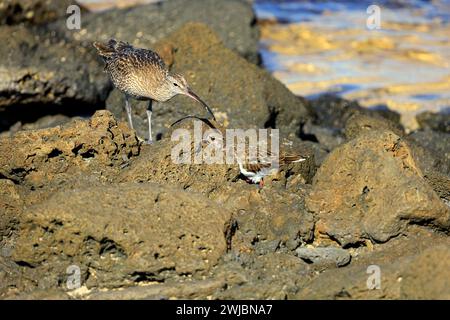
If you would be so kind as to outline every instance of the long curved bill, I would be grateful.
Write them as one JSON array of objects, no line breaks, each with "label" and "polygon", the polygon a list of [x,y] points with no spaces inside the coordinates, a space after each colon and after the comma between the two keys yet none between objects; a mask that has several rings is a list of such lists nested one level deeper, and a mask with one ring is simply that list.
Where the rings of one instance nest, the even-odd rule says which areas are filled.
[{"label": "long curved bill", "polygon": [[216,119],[212,111],[208,105],[197,95],[190,89],[188,89],[188,91],[186,95],[190,97],[203,105],[208,112],[212,117],[215,121]]}]

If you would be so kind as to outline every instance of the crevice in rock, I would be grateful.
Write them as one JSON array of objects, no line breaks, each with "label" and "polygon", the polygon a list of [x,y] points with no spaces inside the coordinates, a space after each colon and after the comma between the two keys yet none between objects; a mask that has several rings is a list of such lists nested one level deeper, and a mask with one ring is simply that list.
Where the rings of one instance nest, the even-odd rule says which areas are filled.
[{"label": "crevice in rock", "polygon": [[84,159],[93,158],[97,152],[95,149],[90,149],[85,152],[81,153],[80,152],[80,156]]},{"label": "crevice in rock", "polygon": [[231,218],[227,223],[225,226],[225,230],[224,234],[225,236],[225,240],[227,243],[227,252],[231,250],[232,240],[233,242],[233,237],[239,227],[237,220],[232,217]]},{"label": "crevice in rock", "polygon": [[298,136],[301,140],[306,141],[310,141],[315,143],[319,143],[318,139],[317,138],[314,134],[305,133],[304,128],[305,124],[301,124],[298,132]]},{"label": "crevice in rock", "polygon": [[14,182],[14,184],[18,185],[22,184],[25,178],[30,172],[35,171],[34,169],[30,168],[25,168],[19,167],[21,168],[14,168],[10,170],[9,175],[10,176],[1,175],[0,178],[3,177],[10,180]]},{"label": "crevice in rock", "polygon": [[91,117],[96,112],[94,111],[105,109],[105,103],[100,101],[91,104],[83,101],[75,100],[66,100],[56,104],[31,103],[27,104],[18,104],[9,106],[3,110],[0,111],[0,132],[8,131],[14,125],[20,122],[22,124],[34,123],[45,116],[64,115],[68,117],[72,117],[79,116],[83,118]]},{"label": "crevice in rock", "polygon": [[124,249],[114,241],[110,239],[106,238],[103,238],[103,239],[99,241],[100,246],[99,255],[101,256],[106,255],[108,254],[117,258],[126,258],[127,256]]},{"label": "crevice in rock", "polygon": [[134,272],[130,274],[130,279],[131,277],[132,281],[137,283],[142,282],[155,282],[164,283],[165,281],[164,273],[167,272],[174,272],[176,268],[172,267],[167,267],[169,268],[163,268],[157,271],[158,272],[138,271],[134,271]]},{"label": "crevice in rock", "polygon": [[269,116],[265,123],[264,124],[264,128],[270,128],[274,129],[276,128],[276,124],[277,118],[280,112],[270,107],[269,108]]},{"label": "crevice in rock", "polygon": [[62,154],[63,152],[60,150],[56,148],[54,148],[47,156],[49,159],[52,158],[56,157]]},{"label": "crevice in rock", "polygon": [[18,266],[33,269],[35,268],[35,266],[28,262],[24,261],[20,260],[22,261],[14,261]]},{"label": "crevice in rock", "polygon": [[72,153],[76,155],[80,155],[83,159],[87,159],[95,157],[95,154],[97,154],[97,152],[95,149],[91,148],[83,152],[80,152],[84,145],[85,144],[81,144],[72,149]]}]

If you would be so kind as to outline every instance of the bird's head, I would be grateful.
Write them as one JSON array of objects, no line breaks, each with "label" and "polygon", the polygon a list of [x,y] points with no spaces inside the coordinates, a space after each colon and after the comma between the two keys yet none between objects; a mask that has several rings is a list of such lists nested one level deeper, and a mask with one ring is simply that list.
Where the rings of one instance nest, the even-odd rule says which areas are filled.
[{"label": "bird's head", "polygon": [[169,74],[167,77],[166,83],[172,96],[180,94],[185,95],[189,97],[202,104],[215,121],[215,116],[207,104],[196,94],[192,90],[183,76],[179,74],[173,73],[175,74]]}]

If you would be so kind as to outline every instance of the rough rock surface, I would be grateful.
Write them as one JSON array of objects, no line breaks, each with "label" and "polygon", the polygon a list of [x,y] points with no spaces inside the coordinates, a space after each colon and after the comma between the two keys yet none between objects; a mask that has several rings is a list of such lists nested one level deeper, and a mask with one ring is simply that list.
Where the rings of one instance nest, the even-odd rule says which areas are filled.
[{"label": "rough rock surface", "polygon": [[216,32],[227,47],[237,52],[254,63],[259,61],[257,48],[258,48],[259,31],[255,21],[255,15],[250,4],[246,1],[236,0],[223,1],[219,0],[166,0],[159,3],[124,9],[113,9],[101,13],[83,14],[82,29],[78,31],[67,30],[64,23],[59,21],[52,24],[49,28],[69,39],[78,41],[90,48],[93,41],[105,41],[112,37],[140,46],[152,48],[155,43],[181,27],[188,22],[200,22],[206,24]]},{"label": "rough rock surface", "polygon": [[67,7],[75,2],[74,1],[66,0],[3,0],[0,4],[0,25],[5,25],[3,24],[11,25],[25,22],[29,24],[41,24],[52,21],[65,16]]},{"label": "rough rock surface", "polygon": [[0,176],[11,180],[19,184],[27,184],[31,186],[40,186],[59,176],[69,176],[81,171],[91,170],[96,166],[108,167],[121,165],[139,153],[139,144],[134,132],[124,123],[117,123],[109,111],[98,111],[89,121],[83,120],[76,120],[66,125],[51,128],[32,131],[20,131],[13,136],[0,138]]},{"label": "rough rock surface", "polygon": [[391,131],[400,137],[404,136],[404,132],[402,127],[397,123],[385,118],[383,118],[380,116],[376,117],[363,114],[354,114],[346,121],[344,131],[345,136],[347,140],[353,139],[367,132],[376,130],[378,131],[383,130],[387,130]]},{"label": "rough rock surface", "polygon": [[450,134],[442,132],[427,129],[416,131],[408,135],[407,140],[411,143],[414,156],[418,161],[422,170],[426,173],[436,171],[448,176],[450,175]]},{"label": "rough rock surface", "polygon": [[[85,15],[81,31],[66,33],[64,17],[49,25],[37,25],[30,14],[20,12],[0,29],[5,59],[0,65],[1,105],[0,126],[10,129],[0,135],[0,299],[362,299],[449,299],[449,227],[450,187],[447,134],[440,119],[424,122],[421,130],[406,135],[398,123],[398,115],[392,112],[365,110],[355,103],[327,95],[309,102],[290,93],[283,85],[251,62],[256,54],[257,31],[249,5],[239,1],[188,1],[176,0],[150,6]],[[94,56],[91,41],[110,37],[103,25],[110,27],[116,37],[158,50],[174,71],[184,73],[194,90],[212,106],[218,119],[227,128],[279,128],[282,146],[307,157],[306,161],[290,165],[276,175],[266,178],[264,187],[247,183],[239,174],[237,164],[176,164],[171,157],[178,141],[170,138],[178,128],[192,133],[193,121],[186,121],[169,129],[169,124],[186,114],[204,114],[202,107],[183,96],[167,103],[154,105],[154,124],[158,140],[152,145],[142,145],[124,121],[117,120],[107,111],[99,111],[92,118],[78,117],[88,107],[103,108],[109,85],[98,58]],[[135,120],[141,137],[146,133],[145,104],[133,101]],[[115,90],[105,105],[116,115],[122,117],[123,102]],[[73,274],[74,267],[80,267],[80,288],[69,288]],[[182,156],[195,155],[196,145],[192,142]],[[380,286],[370,287],[376,283],[376,270],[381,271]],[[201,21],[210,27],[197,23],[180,26],[189,20]],[[157,32],[147,32],[160,24],[166,26]],[[8,111],[16,117],[14,123],[7,119]],[[29,0],[20,4],[43,2]],[[31,19],[22,24],[24,15]],[[200,5],[209,11],[197,10]]]},{"label": "rough rock surface", "polygon": [[444,132],[446,133],[450,133],[450,113],[448,112],[437,113],[429,112],[423,112],[416,116],[417,121],[422,129],[430,129],[436,131]]},{"label": "rough rock surface", "polygon": [[302,247],[295,250],[297,256],[301,258],[306,261],[313,263],[322,264],[335,264],[338,268],[348,264],[350,262],[351,256],[346,250],[340,248],[326,247],[308,248],[306,247]]},{"label": "rough rock surface", "polygon": [[314,179],[312,192],[306,199],[307,206],[316,216],[318,220],[317,225],[319,232],[326,234],[343,246],[359,243],[369,239],[378,242],[384,242],[402,233],[409,224],[421,224],[448,231],[450,226],[450,210],[439,198],[423,178],[421,172],[417,167],[408,146],[400,137],[389,131],[374,131],[350,141],[333,150],[319,169]]},{"label": "rough rock surface", "polygon": [[[281,135],[287,137],[295,135],[301,123],[305,122],[309,115],[304,101],[291,93],[286,87],[263,70],[244,59],[231,50],[227,49],[210,28],[203,24],[191,23],[178,30],[158,45],[162,47],[167,46],[173,48],[173,63],[172,70],[184,74],[188,82],[194,91],[211,106],[219,121],[223,122],[225,126],[232,128],[256,128],[275,127],[280,129]],[[155,135],[160,135],[166,132],[169,125],[183,116],[190,114],[205,116],[205,111],[200,104],[184,96],[178,96],[165,103],[153,103],[153,126]],[[132,101],[134,113],[138,115],[135,119],[138,133],[145,138],[148,128],[146,122],[146,102],[139,103]],[[112,111],[115,116],[125,119],[124,108],[124,96],[115,90],[111,94],[107,101],[107,108]],[[200,42],[194,39],[203,39]]]},{"label": "rough rock surface", "polygon": [[202,196],[171,188],[150,184],[129,183],[112,186],[97,186],[90,188],[66,190],[57,193],[43,205],[38,205],[25,211],[22,217],[21,228],[12,257],[16,261],[52,275],[39,281],[42,286],[51,286],[56,284],[58,279],[54,279],[55,275],[61,275],[69,265],[79,265],[82,270],[88,286],[93,285],[110,286],[132,282],[164,280],[164,273],[177,275],[190,274],[207,270],[214,265],[226,250],[225,232],[230,213]]},{"label": "rough rock surface", "polygon": [[42,35],[23,26],[4,26],[0,28],[0,41],[5,44],[0,48],[0,54],[3,58],[0,64],[0,111],[17,108],[18,106],[33,105],[33,107],[29,112],[38,112],[38,110],[33,110],[49,104],[64,105],[65,108],[74,108],[85,105],[94,105],[105,99],[110,87],[109,80],[105,77],[100,63],[94,53],[76,44],[63,41],[54,41],[46,35]]},{"label": "rough rock surface", "polygon": [[[220,188],[232,186],[236,182],[242,182],[237,163],[227,165],[225,152],[221,154],[221,163],[212,163],[205,166],[204,162],[207,156],[205,149],[198,149],[200,141],[197,141],[195,130],[206,130],[207,126],[200,121],[187,121],[172,128],[169,132],[160,142],[148,147],[144,146],[140,157],[134,161],[132,166],[123,170],[119,177],[119,181],[152,181],[160,183],[166,183],[179,186],[183,188],[202,192],[206,194],[213,193]],[[278,184],[283,186],[298,183],[310,182],[315,172],[314,157],[312,150],[305,148],[292,142],[291,151],[301,153],[307,160],[299,163],[295,163],[285,168],[275,177],[266,177],[266,181],[276,180]],[[190,147],[186,154],[179,146],[186,141]],[[179,132],[183,134],[178,136]]]},{"label": "rough rock surface", "polygon": [[430,248],[412,258],[407,265],[403,268],[401,294],[402,299],[442,299],[446,300],[450,299],[450,250],[447,244]]},{"label": "rough rock surface", "polygon": [[304,282],[302,288],[291,297],[297,299],[425,299],[425,295],[429,299],[448,299],[449,292],[448,287],[448,251],[449,241],[448,236],[436,234],[422,228],[413,227],[408,237],[392,239],[387,243],[380,245],[376,245],[371,249],[364,247],[354,250],[351,264],[342,268],[324,270],[319,276],[311,277]]},{"label": "rough rock surface", "polygon": [[399,122],[400,118],[398,114],[392,111],[374,110],[370,110],[362,107],[355,101],[350,101],[331,95],[323,95],[315,99],[311,100],[307,106],[312,117],[301,127],[300,138],[320,143],[330,151],[342,143],[347,139],[351,139],[361,132],[369,130],[386,129],[393,131],[397,134],[402,136],[404,132]]}]

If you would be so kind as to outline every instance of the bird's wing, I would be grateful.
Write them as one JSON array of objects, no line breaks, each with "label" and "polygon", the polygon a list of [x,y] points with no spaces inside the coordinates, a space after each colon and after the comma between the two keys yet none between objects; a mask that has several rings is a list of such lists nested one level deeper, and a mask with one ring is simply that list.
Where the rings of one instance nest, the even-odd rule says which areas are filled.
[{"label": "bird's wing", "polygon": [[166,66],[162,58],[155,52],[151,50],[145,49],[135,49],[131,52],[127,53],[129,57],[133,62],[134,65],[139,68],[151,67],[155,67],[164,72],[168,71]]}]

